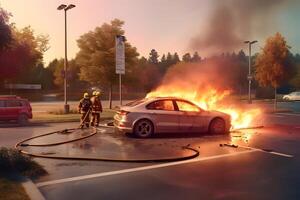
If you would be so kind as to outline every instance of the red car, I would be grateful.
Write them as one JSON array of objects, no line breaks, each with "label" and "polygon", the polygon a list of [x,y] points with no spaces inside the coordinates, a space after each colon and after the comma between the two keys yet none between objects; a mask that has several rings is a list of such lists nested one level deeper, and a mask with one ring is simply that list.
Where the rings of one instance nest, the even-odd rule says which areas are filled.
[{"label": "red car", "polygon": [[15,120],[21,125],[25,125],[28,123],[28,119],[32,119],[32,109],[30,104],[28,100],[17,96],[11,95],[0,95],[0,121],[10,121]]}]

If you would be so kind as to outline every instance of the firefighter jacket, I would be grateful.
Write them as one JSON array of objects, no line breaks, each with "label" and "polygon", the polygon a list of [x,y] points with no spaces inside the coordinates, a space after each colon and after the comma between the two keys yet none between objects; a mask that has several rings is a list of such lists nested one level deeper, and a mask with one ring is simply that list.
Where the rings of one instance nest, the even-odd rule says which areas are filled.
[{"label": "firefighter jacket", "polygon": [[102,112],[102,106],[101,101],[99,97],[93,96],[91,99],[92,107],[91,105],[92,109],[93,114],[94,113],[98,113]]},{"label": "firefighter jacket", "polygon": [[81,99],[79,103],[78,110],[80,113],[84,113],[88,112],[91,107],[92,104],[90,99],[88,98],[84,98],[82,99]]}]

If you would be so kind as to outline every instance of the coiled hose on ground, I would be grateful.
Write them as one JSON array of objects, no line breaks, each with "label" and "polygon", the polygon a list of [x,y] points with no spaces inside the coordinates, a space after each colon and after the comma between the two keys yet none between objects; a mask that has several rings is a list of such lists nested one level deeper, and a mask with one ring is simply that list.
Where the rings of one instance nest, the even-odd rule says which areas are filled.
[{"label": "coiled hose on ground", "polygon": [[[79,129],[66,129],[61,131],[57,131],[49,133],[43,134],[25,139],[19,142],[14,147],[22,153],[33,157],[35,157],[53,159],[75,160],[97,161],[116,162],[133,162],[138,163],[159,162],[170,162],[186,160],[195,158],[199,156],[200,152],[197,150],[191,147],[187,146],[183,146],[182,149],[190,151],[194,153],[191,155],[165,158],[147,159],[118,159],[99,157],[78,157],[70,156],[72,157],[62,156],[47,155],[31,153],[27,151],[20,149],[20,147],[26,147],[30,146],[35,147],[43,147],[60,145],[70,143],[88,138],[93,136],[98,133],[97,132],[97,128],[93,128],[91,133],[88,135],[78,138],[70,140],[59,142],[44,144],[29,144],[25,142],[27,142],[34,139],[39,138],[53,134],[60,133],[68,133],[68,132],[77,130]],[[106,128],[112,128],[111,126],[101,125],[100,124],[101,127]]]}]

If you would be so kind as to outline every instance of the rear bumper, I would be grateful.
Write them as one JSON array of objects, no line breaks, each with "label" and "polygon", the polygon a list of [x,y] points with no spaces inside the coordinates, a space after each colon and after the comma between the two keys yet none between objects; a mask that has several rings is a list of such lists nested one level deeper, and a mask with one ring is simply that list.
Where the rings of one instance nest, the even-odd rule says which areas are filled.
[{"label": "rear bumper", "polygon": [[114,119],[114,125],[117,130],[121,132],[127,133],[131,133],[133,130],[131,123],[124,120],[118,118],[118,116],[115,116]]},{"label": "rear bumper", "polygon": [[120,124],[116,122],[114,122],[114,125],[117,130],[124,133],[131,133],[132,131],[132,127],[127,127],[122,124]]}]

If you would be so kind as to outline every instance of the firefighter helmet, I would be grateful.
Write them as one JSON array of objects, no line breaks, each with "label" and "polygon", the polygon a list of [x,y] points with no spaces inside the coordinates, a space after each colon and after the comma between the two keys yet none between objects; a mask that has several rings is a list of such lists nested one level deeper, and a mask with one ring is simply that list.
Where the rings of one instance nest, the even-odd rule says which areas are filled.
[{"label": "firefighter helmet", "polygon": [[88,98],[89,96],[90,95],[86,92],[85,94],[84,92],[84,98]]}]

